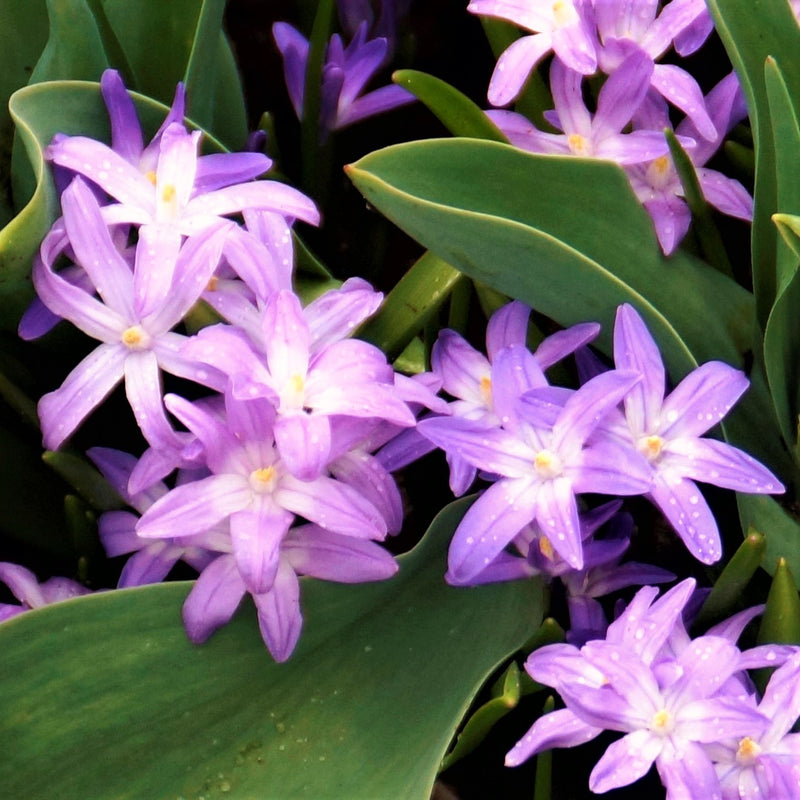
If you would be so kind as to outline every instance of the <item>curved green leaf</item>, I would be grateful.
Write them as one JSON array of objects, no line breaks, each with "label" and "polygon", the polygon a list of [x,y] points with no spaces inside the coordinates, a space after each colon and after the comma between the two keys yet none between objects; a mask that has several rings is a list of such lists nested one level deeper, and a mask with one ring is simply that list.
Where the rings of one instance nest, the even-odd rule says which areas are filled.
[{"label": "curved green leaf", "polygon": [[758,642],[764,644],[777,643],[800,644],[800,598],[797,586],[790,567],[784,559],[779,559],[776,566],[758,636]]},{"label": "curved green leaf", "polygon": [[[790,448],[795,448],[797,441],[797,421],[800,410],[800,316],[796,313],[800,300],[800,275],[797,269],[799,259],[784,234],[782,244],[790,245],[782,273],[777,276],[776,298],[767,320],[764,335],[764,364],[774,405],[783,436]],[[777,206],[784,215],[800,213],[800,170],[797,165],[797,155],[800,150],[800,130],[795,109],[783,74],[778,64],[772,59],[767,59],[765,66],[765,81],[773,135],[777,176]]]},{"label": "curved green leaf", "polygon": [[743,530],[756,530],[764,535],[766,545],[761,562],[762,566],[770,573],[774,572],[779,559],[783,558],[794,573],[800,574],[800,522],[786,511],[775,498],[764,495],[746,495],[737,493],[738,508]]},{"label": "curved green leaf", "polygon": [[733,613],[747,586],[760,565],[764,556],[766,544],[765,535],[754,529],[750,529],[744,541],[730,559],[716,580],[695,621],[696,625],[702,629]]},{"label": "curved green leaf", "polygon": [[541,585],[529,581],[465,589],[449,588],[443,579],[446,544],[469,503],[460,500],[440,513],[422,543],[403,559],[398,577],[383,583],[352,587],[303,581],[306,626],[295,655],[283,666],[273,663],[260,640],[253,612],[247,610],[200,648],[188,644],[178,618],[187,584],[168,584],[90,596],[25,614],[0,626],[0,738],[3,742],[0,783],[8,797],[84,800],[91,797],[160,800],[190,798],[428,798],[441,759],[456,726],[477,689],[496,664],[519,647],[541,618]]},{"label": "curved green leaf", "polygon": [[594,318],[605,325],[600,345],[609,348],[614,310],[622,302],[631,302],[642,312],[659,344],[675,379],[702,361],[713,357],[740,364],[747,343],[743,336],[752,314],[752,297],[732,281],[684,254],[666,261],[660,254],[651,222],[635,198],[622,171],[611,163],[531,154],[502,144],[468,139],[410,142],[372,153],[348,168],[350,177],[369,202],[433,252],[471,277],[525,302],[564,325]]},{"label": "curved green leaf", "polygon": [[[777,236],[770,218],[777,209],[778,181],[784,179],[777,171],[772,122],[764,76],[764,64],[768,57],[773,57],[784,71],[790,98],[800,98],[800,31],[788,2],[754,2],[750,0],[707,0],[716,28],[726,48],[746,95],[756,146],[756,177],[754,197],[755,201],[752,248],[754,285],[759,323],[764,328],[776,294],[779,278],[786,268],[790,268],[794,258]],[[753,23],[757,13],[757,24]]]},{"label": "curved green leaf", "polygon": [[507,143],[508,139],[472,100],[449,84],[431,75],[413,70],[408,69],[396,71],[392,76],[393,82],[409,91],[428,107],[431,111],[453,135],[471,137]]},{"label": "curved green leaf", "polygon": [[44,0],[4,0],[0,5],[0,228],[14,216],[11,200],[11,182],[10,163],[14,131],[12,119],[8,109],[8,101],[12,93],[28,82],[34,67],[47,41],[48,25]]}]

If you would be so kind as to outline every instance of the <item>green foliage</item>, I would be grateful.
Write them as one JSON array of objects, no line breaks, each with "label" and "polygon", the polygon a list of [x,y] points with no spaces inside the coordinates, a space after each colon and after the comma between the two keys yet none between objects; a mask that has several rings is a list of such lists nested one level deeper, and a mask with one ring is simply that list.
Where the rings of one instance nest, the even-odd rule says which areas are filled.
[{"label": "green foliage", "polygon": [[200,648],[188,643],[178,614],[188,586],[175,583],[84,597],[17,617],[0,627],[0,701],[4,717],[0,783],[9,797],[83,799],[90,797],[140,798],[219,797],[427,798],[440,762],[457,724],[483,680],[499,661],[520,647],[541,616],[541,586],[535,581],[463,589],[448,587],[443,580],[445,547],[469,503],[461,500],[438,515],[422,543],[402,560],[400,574],[388,582],[347,587],[304,580],[305,630],[292,660],[280,666],[270,661],[249,608]]}]

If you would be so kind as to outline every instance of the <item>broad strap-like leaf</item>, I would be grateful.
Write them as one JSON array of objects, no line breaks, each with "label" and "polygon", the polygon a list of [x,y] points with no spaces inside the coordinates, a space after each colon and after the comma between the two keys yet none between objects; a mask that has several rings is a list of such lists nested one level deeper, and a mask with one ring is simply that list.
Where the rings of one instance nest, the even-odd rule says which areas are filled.
[{"label": "broad strap-like leaf", "polygon": [[98,594],[24,614],[0,626],[1,785],[6,795],[34,800],[103,798],[167,800],[183,797],[232,798],[428,798],[439,764],[455,729],[479,687],[496,665],[522,645],[541,620],[541,585],[534,581],[455,589],[444,584],[445,549],[469,502],[460,501],[441,512],[418,547],[402,559],[400,573],[390,581],[356,587],[303,581],[305,627],[297,650],[286,664],[275,664],[262,644],[253,613],[248,608],[203,646],[192,646],[180,624],[180,610],[188,584],[171,584]]}]

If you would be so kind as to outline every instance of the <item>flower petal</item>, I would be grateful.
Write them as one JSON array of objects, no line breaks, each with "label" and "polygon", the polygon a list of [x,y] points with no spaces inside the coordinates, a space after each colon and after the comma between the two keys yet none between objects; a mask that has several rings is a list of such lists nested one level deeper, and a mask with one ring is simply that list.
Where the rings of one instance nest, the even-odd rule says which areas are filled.
[{"label": "flower petal", "polygon": [[262,637],[274,659],[280,663],[286,661],[292,653],[299,638],[303,622],[299,602],[300,589],[298,580],[291,566],[282,560],[271,588],[267,593],[253,595],[258,612],[259,627]]},{"label": "flower petal", "polygon": [[188,638],[196,644],[202,643],[217,629],[229,621],[238,607],[246,591],[232,555],[222,555],[205,568],[191,590],[184,603],[182,614]]}]

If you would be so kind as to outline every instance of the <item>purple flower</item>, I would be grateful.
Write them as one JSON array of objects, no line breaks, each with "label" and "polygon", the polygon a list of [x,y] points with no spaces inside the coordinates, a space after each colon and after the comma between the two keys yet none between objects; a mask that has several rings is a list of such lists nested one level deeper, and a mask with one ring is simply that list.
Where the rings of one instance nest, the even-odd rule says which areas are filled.
[{"label": "purple flower", "polygon": [[628,372],[600,374],[560,404],[552,399],[563,400],[563,390],[537,389],[525,385],[524,362],[533,357],[522,346],[510,345],[494,358],[492,381],[495,411],[502,422],[502,427],[457,417],[426,419],[417,424],[420,431],[438,446],[456,453],[467,462],[498,478],[468,511],[456,531],[450,548],[447,581],[456,584],[467,584],[489,565],[527,524],[537,520],[560,555],[574,568],[582,568],[583,562],[576,493],[593,492],[617,495],[645,493],[650,485],[637,453],[608,442],[594,448],[583,446],[605,415],[618,404],[639,378]]},{"label": "purple flower", "polygon": [[600,69],[610,75],[616,72],[634,49],[645,53],[653,66],[649,81],[652,94],[659,95],[683,111],[695,124],[702,137],[709,139],[716,139],[717,131],[707,112],[700,87],[688,72],[672,64],[654,64],[669,49],[674,39],[693,25],[703,15],[705,3],[694,0],[672,0],[658,13],[659,3],[652,0],[595,0],[595,15],[601,44],[598,50],[598,62]]},{"label": "purple flower", "polygon": [[55,164],[69,168],[97,185],[117,201],[106,212],[107,224],[162,225],[181,235],[191,236],[219,223],[220,217],[241,212],[245,208],[264,209],[314,224],[319,223],[319,214],[313,203],[296,189],[274,181],[251,181],[270,167],[270,161],[264,155],[253,153],[210,155],[200,171],[198,153],[200,131],[188,133],[181,123],[168,124],[160,137],[157,162],[146,173],[106,145],[93,139],[77,136],[58,138],[48,148],[45,155]]},{"label": "purple flower", "polygon": [[[512,301],[496,311],[489,320],[486,331],[486,355],[481,354],[456,332],[448,329],[442,330],[432,349],[431,357],[433,372],[442,380],[442,389],[455,399],[445,411],[449,415],[496,426],[501,422],[494,410],[492,382],[492,363],[497,354],[507,345],[525,346],[531,308],[518,301]],[[601,330],[597,323],[582,323],[546,337],[530,358],[525,359],[526,388],[548,385],[543,371],[593,340]],[[433,450],[435,446],[414,428],[401,434],[382,451],[382,456],[395,470]],[[458,457],[458,453],[446,452],[450,469],[450,488],[457,497],[463,494],[474,481],[478,468]]]},{"label": "purple flower", "polygon": [[655,591],[651,586],[640,590],[618,620],[610,626],[606,640],[590,640],[580,649],[568,644],[547,645],[531,654],[525,668],[534,679],[557,690],[566,703],[566,708],[541,717],[509,753],[505,761],[510,767],[521,763],[535,753],[555,746],[574,746],[595,738],[602,730],[619,731],[626,735],[611,744],[594,768],[589,780],[591,790],[600,793],[635,782],[655,764],[670,797],[722,800],[722,793],[709,746],[744,736],[760,736],[769,728],[769,721],[738,688],[745,662],[737,646],[726,636],[706,635],[685,643],[676,653],[669,646],[675,628],[683,629],[680,616],[694,588],[694,581],[686,580],[653,604]]},{"label": "purple flower", "polygon": [[202,643],[219,627],[229,621],[247,590],[252,594],[257,609],[260,632],[269,650],[278,663],[287,660],[295,648],[302,628],[298,574],[336,582],[351,583],[388,579],[397,572],[397,564],[391,554],[375,543],[329,532],[312,524],[291,529],[281,543],[275,578],[270,587],[262,592],[253,592],[243,579],[234,556],[222,554],[204,570],[184,603],[183,614],[187,634],[194,643]]},{"label": "purple flower", "polygon": [[168,446],[174,442],[175,435],[165,416],[161,398],[159,368],[189,379],[198,376],[198,368],[177,353],[184,337],[171,332],[195,303],[216,269],[231,222],[225,222],[190,240],[176,252],[172,236],[157,225],[140,230],[133,270],[113,243],[94,195],[78,177],[63,194],[64,225],[78,264],[84,269],[100,299],[66,280],[52,270],[52,255],[43,244],[42,255],[34,264],[33,281],[40,299],[52,311],[102,343],[70,373],[60,388],[41,397],[38,409],[46,448],[56,449],[124,377],[128,398],[140,428],[150,444]]},{"label": "purple flower", "polygon": [[488,94],[489,102],[494,106],[506,106],[520,94],[533,68],[551,50],[555,52],[557,59],[573,70],[583,75],[593,74],[597,68],[596,49],[597,41],[593,22],[591,4],[582,0],[528,0],[524,4],[514,0],[470,0],[467,10],[473,13],[504,19],[534,33],[520,38],[507,48],[499,58],[491,79]]},{"label": "purple flower", "polygon": [[757,710],[769,720],[769,724],[764,731],[753,730],[749,735],[707,745],[707,751],[714,761],[721,785],[724,800],[750,800],[754,798],[796,798],[800,793],[800,734],[790,732],[800,713],[800,652],[795,651],[772,675]]},{"label": "purple flower", "polygon": [[[330,461],[331,445],[331,418],[338,415],[384,419],[402,427],[415,425],[415,417],[395,391],[393,370],[380,350],[363,341],[326,335],[324,345],[319,334],[315,336],[297,297],[290,291],[280,291],[272,295],[264,306],[257,343],[252,344],[234,328],[222,325],[206,328],[187,344],[183,351],[185,356],[209,365],[229,376],[234,394],[241,398],[267,397],[277,410],[274,431],[276,445],[284,465],[296,477],[306,481],[320,475]],[[356,301],[351,315],[358,316],[360,309],[360,296],[344,292],[337,297]],[[312,309],[311,319],[320,318]]]},{"label": "purple flower", "polygon": [[[321,136],[325,138],[330,131],[340,129],[366,118],[414,101],[415,97],[401,87],[394,85],[385,86],[362,94],[365,87],[384,64],[388,50],[388,40],[382,37],[367,40],[367,24],[365,20],[359,27],[349,45],[345,46],[340,36],[335,34],[329,42],[322,74],[320,120]],[[308,40],[288,23],[278,22],[273,25],[273,36],[283,59],[286,84],[294,110],[301,121],[304,117],[305,75],[309,49]]]},{"label": "purple flower", "polygon": [[[731,73],[712,89],[706,100],[708,112],[718,131],[718,135],[710,140],[701,138],[691,120],[685,120],[677,128],[678,134],[696,141],[696,145],[686,151],[695,166],[700,187],[707,201],[721,212],[741,219],[752,220],[753,200],[740,183],[704,166],[717,150],[732,127],[747,115],[742,92],[735,74]],[[668,255],[674,251],[688,230],[691,220],[691,213],[683,197],[683,187],[669,155],[663,155],[649,163],[630,166],[626,170],[634,190],[653,220],[661,248]],[[669,120],[665,112],[651,121],[648,127],[659,128],[669,127]]]},{"label": "purple flower", "polygon": [[[652,61],[641,51],[636,50],[630,54],[603,86],[598,96],[596,112],[593,116],[584,104],[581,87],[582,75],[556,60],[551,67],[551,88],[556,110],[547,118],[564,132],[558,135],[537,130],[523,115],[506,111],[488,111],[488,115],[516,146],[530,151],[609,159],[624,165],[650,161],[668,152],[668,147],[662,131],[636,131],[621,134],[639,108],[647,92],[648,81],[653,69]],[[694,144],[692,139],[682,139],[686,146]]]},{"label": "purple flower", "polygon": [[637,371],[643,378],[625,397],[624,402],[627,436],[649,463],[653,484],[648,496],[661,510],[694,556],[704,563],[713,563],[721,557],[720,537],[714,517],[694,481],[700,481],[746,493],[781,493],[785,488],[769,470],[741,450],[717,440],[701,438],[703,434],[720,422],[748,387],[749,382],[742,372],[720,362],[707,362],[685,377],[672,393],[665,397],[665,370],[657,346],[637,312],[627,304],[619,307],[614,332],[614,356],[617,369]]},{"label": "purple flower", "polygon": [[[139,513],[117,509],[103,513],[98,520],[98,532],[107,556],[112,557],[133,553],[124,566],[118,582],[118,589],[160,582],[180,559],[200,572],[214,559],[217,552],[230,552],[230,538],[227,528],[214,530],[197,535],[190,535],[168,540],[148,540],[138,536],[135,530],[139,517],[157,500],[169,491],[167,485],[158,482],[145,491],[130,495],[127,489],[129,477],[137,462],[135,457],[126,453],[106,448],[95,447],[86,452],[109,482],[125,501]],[[185,474],[178,479],[179,484],[190,478]]]},{"label": "purple flower", "polygon": [[350,486],[324,474],[307,481],[298,480],[287,469],[275,447],[273,430],[274,410],[266,399],[238,400],[229,391],[225,398],[226,419],[172,394],[165,398],[166,406],[198,438],[210,476],[177,486],[147,509],[136,527],[137,535],[146,538],[180,538],[190,533],[201,534],[228,519],[237,569],[249,591],[255,594],[265,593],[276,579],[280,563],[280,545],[297,515],[335,533],[363,539],[383,539],[387,531],[386,522],[375,508]]},{"label": "purple flower", "polygon": [[0,623],[26,611],[79,596],[91,593],[89,589],[74,581],[63,577],[54,577],[40,583],[31,571],[21,566],[7,562],[0,562],[0,582],[6,585],[22,605],[0,603]]}]

